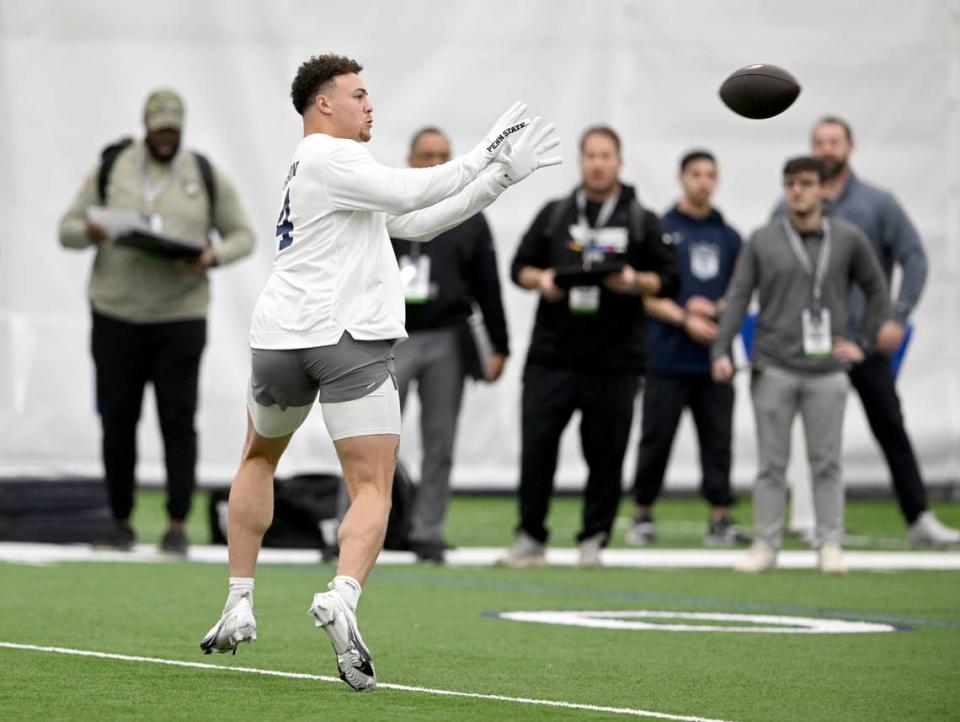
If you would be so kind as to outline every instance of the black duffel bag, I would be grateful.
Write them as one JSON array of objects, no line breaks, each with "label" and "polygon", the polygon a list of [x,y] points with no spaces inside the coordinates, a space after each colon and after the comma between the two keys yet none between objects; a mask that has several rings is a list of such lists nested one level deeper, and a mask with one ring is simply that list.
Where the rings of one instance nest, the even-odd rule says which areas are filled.
[{"label": "black duffel bag", "polygon": [[98,543],[109,538],[115,527],[105,484],[102,480],[87,478],[45,479],[26,478],[0,480],[0,541],[52,543]]},{"label": "black duffel bag", "polygon": [[[331,528],[335,531],[338,514],[338,496],[341,480],[339,476],[327,474],[305,474],[274,481],[274,508],[273,521],[263,540],[263,547],[321,549],[336,543],[336,539],[324,539],[324,529]],[[227,510],[229,490],[215,490],[210,493],[209,514],[211,533],[211,542],[215,544],[226,544],[227,526]]]},{"label": "black duffel bag", "polygon": [[[263,547],[321,549],[325,558],[337,556],[336,531],[339,519],[339,497],[342,480],[339,476],[330,474],[304,474],[285,479],[276,479],[274,483],[274,510],[273,521],[263,540]],[[398,464],[393,483],[392,504],[384,546],[387,550],[407,550],[416,489],[402,465]],[[226,544],[229,489],[211,491],[208,512],[211,531],[211,543]]]}]

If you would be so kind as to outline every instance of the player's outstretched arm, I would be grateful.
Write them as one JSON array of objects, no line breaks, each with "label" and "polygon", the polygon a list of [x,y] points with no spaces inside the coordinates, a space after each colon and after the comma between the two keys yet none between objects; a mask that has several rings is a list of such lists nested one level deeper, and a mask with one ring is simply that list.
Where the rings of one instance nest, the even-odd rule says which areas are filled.
[{"label": "player's outstretched arm", "polygon": [[495,163],[464,190],[454,196],[427,208],[388,218],[387,227],[390,237],[420,242],[429,241],[441,233],[461,223],[492,203],[506,188],[527,177],[537,169],[559,164],[563,160],[559,157],[546,157],[546,153],[556,147],[560,141],[553,135],[554,127],[552,123],[540,128],[540,118],[536,118],[527,130],[512,140]]},{"label": "player's outstretched arm", "polygon": [[495,178],[496,172],[491,168],[486,170],[464,189],[455,195],[431,206],[400,215],[387,217],[387,230],[391,238],[420,242],[427,242],[449,229],[458,225],[490,205],[506,188]]},{"label": "player's outstretched arm", "polygon": [[501,116],[479,144],[470,151],[446,163],[426,169],[391,169],[376,162],[365,148],[354,142],[343,142],[325,158],[321,171],[324,185],[334,207],[340,210],[384,211],[395,216],[433,205],[457,193],[473,180],[501,153],[510,135],[524,128],[530,122],[522,118],[527,106],[517,101]]}]

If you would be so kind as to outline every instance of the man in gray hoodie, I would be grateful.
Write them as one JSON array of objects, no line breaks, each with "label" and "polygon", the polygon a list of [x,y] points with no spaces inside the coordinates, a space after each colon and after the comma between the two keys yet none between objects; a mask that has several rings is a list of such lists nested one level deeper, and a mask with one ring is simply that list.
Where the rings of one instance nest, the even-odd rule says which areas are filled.
[{"label": "man in gray hoodie", "polygon": [[[850,381],[860,398],[872,431],[887,462],[892,482],[904,518],[909,528],[908,538],[911,543],[921,545],[960,544],[960,530],[943,525],[929,508],[925,483],[905,422],[896,386],[891,358],[903,342],[908,321],[922,294],[927,276],[928,262],[919,234],[893,195],[864,181],[852,172],[850,161],[854,148],[853,133],[848,123],[837,116],[825,116],[817,122],[812,133],[812,154],[825,163],[828,177],[824,185],[826,213],[833,218],[843,218],[860,228],[869,239],[889,284],[895,265],[900,267],[901,279],[890,317],[879,329],[876,347],[861,364],[850,371]],[[851,322],[856,323],[862,306],[862,298],[855,292],[851,302]]]},{"label": "man in gray hoodie", "polygon": [[[866,352],[875,347],[877,331],[888,313],[884,276],[865,236],[854,226],[844,221],[824,218],[822,211],[824,164],[811,156],[789,159],[782,174],[788,214],[755,232],[742,251],[729,290],[718,337],[711,349],[713,378],[728,383],[735,373],[730,350],[755,289],[758,293],[760,308],[753,350],[752,397],[756,420],[759,466],[754,492],[756,542],[735,570],[752,574],[774,568],[781,543],[787,490],[785,477],[793,419],[799,411],[803,421],[812,476],[816,517],[815,543],[819,550],[819,569],[826,574],[846,572],[841,550],[844,499],[840,463],[843,418],[848,388],[847,368],[864,360]],[[855,341],[840,335],[847,329],[851,280],[861,288],[865,297],[864,313]]]}]

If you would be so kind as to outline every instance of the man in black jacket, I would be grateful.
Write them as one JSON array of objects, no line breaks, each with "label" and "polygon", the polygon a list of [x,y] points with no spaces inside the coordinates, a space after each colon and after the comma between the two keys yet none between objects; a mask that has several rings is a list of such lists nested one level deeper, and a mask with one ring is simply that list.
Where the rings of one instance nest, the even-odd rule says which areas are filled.
[{"label": "man in black jacket", "polygon": [[552,492],[561,435],[575,410],[581,411],[581,442],[589,473],[586,483],[582,527],[577,537],[580,566],[599,566],[601,549],[609,538],[622,493],[622,464],[632,419],[634,399],[646,359],[644,296],[673,296],[679,280],[674,249],[664,244],[659,218],[639,205],[633,188],[619,182],[622,161],[619,136],[607,126],[590,127],[580,139],[582,183],[569,197],[550,202],[541,210],[523,238],[512,264],[512,279],[521,287],[539,292],[541,296],[523,378],[521,476],[519,488],[520,521],[514,544],[501,562],[508,566],[522,567],[543,564],[548,533],[544,525]]},{"label": "man in black jacket", "polygon": [[[419,399],[423,458],[409,542],[420,561],[442,563],[444,559],[443,525],[449,497],[449,479],[458,417],[466,372],[461,343],[474,302],[481,310],[492,346],[484,381],[498,380],[509,352],[508,338],[493,243],[489,227],[481,212],[427,244],[398,240],[392,241],[401,271],[406,301],[406,328],[410,338],[395,348],[395,361],[402,407],[405,403],[411,381],[415,381]],[[447,162],[451,156],[450,142],[437,128],[424,128],[412,138],[409,161],[411,167],[424,168]]]}]

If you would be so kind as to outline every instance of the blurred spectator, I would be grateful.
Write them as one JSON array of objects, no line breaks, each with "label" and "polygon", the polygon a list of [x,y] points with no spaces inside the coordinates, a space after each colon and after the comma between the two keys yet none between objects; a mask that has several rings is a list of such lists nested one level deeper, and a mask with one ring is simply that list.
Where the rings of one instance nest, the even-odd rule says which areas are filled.
[{"label": "blurred spectator", "polygon": [[658,217],[640,206],[633,188],[619,181],[622,160],[619,136],[609,127],[592,127],[585,132],[580,143],[582,182],[569,196],[550,202],[540,211],[523,238],[512,264],[512,277],[520,287],[538,291],[541,296],[523,377],[519,503],[520,521],[515,541],[502,563],[515,567],[544,564],[548,532],[545,523],[552,493],[561,435],[576,410],[581,412],[580,437],[589,472],[585,489],[582,528],[577,536],[580,566],[598,566],[601,548],[607,543],[622,493],[622,462],[628,439],[635,397],[646,360],[646,328],[642,297],[656,295],[673,296],[678,282],[674,249],[664,244]]},{"label": "blurred spectator", "polygon": [[[493,346],[487,382],[499,379],[509,352],[507,331],[493,242],[488,224],[480,212],[426,244],[392,239],[404,284],[408,340],[395,348],[395,365],[398,377],[401,407],[405,404],[411,381],[415,381],[421,408],[420,417],[423,458],[408,542],[420,561],[443,563],[445,546],[443,528],[448,502],[453,450],[466,370],[463,346],[467,321],[475,302],[481,310]],[[419,130],[412,140],[409,161],[411,168],[426,168],[450,161],[451,155],[449,139],[437,128]]]},{"label": "blurred spectator", "polygon": [[[233,262],[250,253],[254,237],[231,182],[202,155],[181,149],[184,114],[183,101],[173,90],[157,90],[148,97],[144,111],[145,139],[121,141],[103,150],[100,164],[90,173],[60,224],[60,242],[67,248],[97,248],[88,290],[92,308],[92,350],[97,376],[97,403],[102,423],[102,449],[106,480],[117,525],[111,545],[129,550],[136,538],[129,519],[134,503],[137,428],[145,384],[151,382],[155,391],[166,462],[169,526],[160,544],[163,551],[185,555],[188,543],[183,529],[194,491],[197,442],[194,420],[197,405],[199,365],[206,338],[206,317],[209,295],[208,269]],[[174,260],[119,245],[104,227],[88,219],[88,208],[130,209],[150,217],[151,230],[204,248],[193,261]],[[213,247],[208,236],[212,228],[220,234],[220,243]]]},{"label": "blurred spectator", "polygon": [[680,288],[673,298],[644,298],[645,309],[651,320],[649,327],[650,355],[643,393],[642,429],[634,491],[637,506],[633,522],[625,537],[628,543],[642,545],[654,542],[656,532],[651,510],[662,488],[671,449],[684,407],[690,409],[697,430],[702,474],[702,492],[711,507],[705,544],[712,547],[748,544],[751,540],[729,514],[733,500],[730,479],[734,393],[732,384],[715,382],[711,377],[709,345],[717,338],[717,321],[741,245],[740,235],[725,222],[721,213],[710,205],[717,181],[717,164],[713,155],[701,149],[686,154],[681,160],[679,178],[684,196],[663,218],[663,230],[676,250],[680,276]]},{"label": "blurred spectator", "polygon": [[[890,286],[894,267],[898,264],[902,272],[899,291],[892,308],[892,315],[880,328],[876,346],[863,362],[850,370],[850,379],[860,398],[872,431],[886,460],[902,513],[909,527],[908,538],[914,545],[960,544],[960,530],[944,526],[928,508],[926,488],[912,444],[906,430],[890,358],[903,343],[908,321],[922,293],[927,278],[927,259],[919,235],[905,212],[891,194],[863,181],[853,173],[849,162],[854,146],[852,130],[842,118],[827,116],[817,123],[812,132],[812,154],[824,162],[828,175],[825,186],[825,214],[848,221],[859,227],[871,242],[871,246]],[[856,324],[863,314],[863,297],[856,289],[851,298],[851,324]]]},{"label": "blurred spectator", "polygon": [[[754,290],[758,292],[760,309],[753,348],[752,396],[756,421],[759,467],[753,495],[756,541],[735,570],[752,574],[774,568],[781,543],[787,490],[785,476],[794,416],[799,412],[803,422],[812,479],[816,519],[815,544],[819,551],[819,569],[825,573],[844,573],[846,569],[842,554],[844,494],[840,459],[843,419],[848,387],[846,369],[865,360],[865,350],[872,347],[887,310],[886,289],[882,273],[867,240],[856,227],[839,219],[826,220],[822,215],[822,184],[827,175],[823,162],[810,156],[788,160],[782,173],[788,215],[755,232],[742,252],[727,295],[727,304],[712,351],[714,380],[728,383],[735,374],[730,351]],[[863,289],[866,300],[856,343],[845,338],[852,281]]]}]

